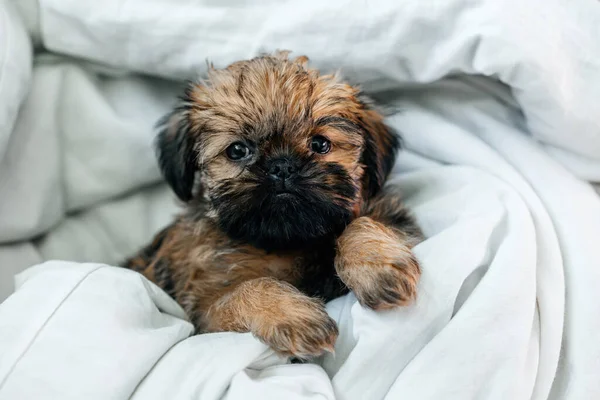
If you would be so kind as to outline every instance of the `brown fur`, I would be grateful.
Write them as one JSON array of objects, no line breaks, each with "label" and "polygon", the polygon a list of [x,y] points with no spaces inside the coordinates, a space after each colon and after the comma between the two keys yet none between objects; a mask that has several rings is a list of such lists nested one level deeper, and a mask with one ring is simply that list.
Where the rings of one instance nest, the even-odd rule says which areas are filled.
[{"label": "brown fur", "polygon": [[322,302],[306,296],[293,286],[285,282],[268,277],[263,277],[249,280],[242,283],[233,291],[222,297],[208,309],[207,318],[210,322],[206,331],[223,331],[252,332],[270,344],[272,348],[281,354],[305,357],[320,353],[324,350],[332,352],[338,332],[336,324],[325,311]]},{"label": "brown fur", "polygon": [[337,244],[337,254],[335,260],[336,269],[341,279],[354,293],[361,304],[373,309],[386,309],[407,304],[415,298],[420,269],[418,262],[410,250],[406,234],[400,231],[378,222],[367,216],[363,216],[353,221],[339,238]]},{"label": "brown fur", "polygon": [[[223,70],[210,69],[208,81],[190,85],[180,106],[165,121],[165,127],[158,139],[159,161],[164,174],[178,196],[186,202],[186,213],[159,234],[154,241],[126,264],[160,285],[182,305],[199,332],[228,331],[251,332],[282,354],[305,357],[332,350],[337,334],[335,323],[327,315],[322,303],[353,289],[360,303],[375,310],[408,304],[415,297],[420,268],[410,249],[421,237],[420,231],[401,203],[399,194],[390,188],[381,190],[394,161],[397,139],[383,122],[382,116],[363,100],[358,89],[345,83],[337,75],[323,75],[309,67],[304,56],[289,61],[286,51],[274,54],[236,63]],[[310,171],[301,170],[302,185],[292,197],[312,196],[313,205],[292,201],[290,205],[273,200],[264,182],[268,161],[292,155]],[[255,153],[245,162],[234,162],[226,156],[226,148],[238,140],[253,144]],[[312,153],[310,142],[316,134],[331,141],[331,149],[327,154]],[[268,248],[274,237],[272,230],[292,235],[276,247]],[[235,217],[246,215],[251,231],[240,233]],[[332,230],[324,221],[340,224],[340,218],[347,218],[343,231]],[[264,242],[250,243],[253,234],[267,238]],[[245,215],[253,207],[260,213]]]}]

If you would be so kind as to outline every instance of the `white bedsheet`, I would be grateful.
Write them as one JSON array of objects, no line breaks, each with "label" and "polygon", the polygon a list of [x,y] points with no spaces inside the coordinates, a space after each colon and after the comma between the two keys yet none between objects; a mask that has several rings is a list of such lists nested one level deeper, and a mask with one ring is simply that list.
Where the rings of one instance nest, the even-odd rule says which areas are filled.
[{"label": "white bedsheet", "polygon": [[[589,183],[600,183],[600,5],[595,0],[552,0],[308,1],[75,0],[0,0],[0,299],[12,292],[12,275],[51,258],[93,264],[53,261],[27,270],[17,278],[18,291],[0,305],[0,399],[50,398],[63,399],[252,399],[560,399],[571,400],[600,398],[600,245],[600,198]],[[161,182],[151,148],[153,123],[172,105],[181,79],[194,77],[205,71],[207,58],[219,66],[277,48],[309,55],[314,65],[325,70],[337,69],[395,110],[388,121],[403,133],[406,148],[400,155],[392,180],[402,188],[428,239],[415,249],[424,269],[416,305],[380,314],[360,308],[351,294],[327,305],[341,328],[336,352],[311,365],[288,364],[251,336],[231,333],[189,337],[191,328],[178,306],[156,287],[133,272],[111,267],[151,237],[177,210],[173,196]]]}]

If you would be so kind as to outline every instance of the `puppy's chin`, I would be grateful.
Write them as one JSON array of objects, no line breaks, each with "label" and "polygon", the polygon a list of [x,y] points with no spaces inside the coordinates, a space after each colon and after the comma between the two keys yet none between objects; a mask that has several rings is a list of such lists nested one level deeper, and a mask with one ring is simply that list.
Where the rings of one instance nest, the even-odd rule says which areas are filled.
[{"label": "puppy's chin", "polygon": [[352,217],[350,205],[323,199],[319,194],[309,189],[302,191],[279,193],[271,193],[257,201],[248,202],[244,204],[238,204],[234,201],[224,201],[217,205],[218,222],[220,226],[231,238],[242,241],[267,250],[292,250],[308,246],[322,240],[339,235],[349,223]]}]

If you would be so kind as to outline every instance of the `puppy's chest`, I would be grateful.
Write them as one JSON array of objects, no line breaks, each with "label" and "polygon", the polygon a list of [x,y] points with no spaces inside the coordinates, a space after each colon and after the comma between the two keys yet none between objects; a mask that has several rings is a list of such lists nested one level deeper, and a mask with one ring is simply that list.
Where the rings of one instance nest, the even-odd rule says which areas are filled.
[{"label": "puppy's chest", "polygon": [[335,252],[333,246],[328,249],[323,249],[319,252],[311,254],[301,260],[301,266],[302,274],[295,286],[308,295],[314,297],[319,297],[325,301],[329,301],[342,295],[348,292],[348,290],[344,283],[340,280],[335,270],[334,263]]},{"label": "puppy's chest", "polygon": [[306,275],[322,274],[326,270],[333,270],[334,261],[333,255],[318,249],[309,249],[291,252],[266,252],[262,250],[244,246],[221,254],[215,266],[223,273],[230,275],[247,275],[248,279],[268,276],[283,280],[295,285],[299,284]]},{"label": "puppy's chest", "polygon": [[198,226],[182,224],[173,228],[173,234],[160,251],[169,259],[165,264],[170,266],[175,283],[175,290],[179,296],[191,290],[203,298],[214,299],[245,281],[265,277],[270,277],[290,283],[308,295],[319,297],[327,301],[347,292],[346,287],[337,276],[334,266],[335,244],[334,238],[324,239],[317,244],[293,251],[278,251],[268,252],[250,245],[232,241],[213,225],[206,223],[199,231],[193,229]]},{"label": "puppy's chest", "polygon": [[333,245],[327,246],[302,249],[293,253],[265,253],[259,250],[245,248],[223,256],[218,265],[222,272],[226,271],[224,278],[233,281],[241,281],[268,276],[290,283],[308,295],[321,298],[328,301],[347,292],[345,286],[337,276],[334,266],[335,251]]}]

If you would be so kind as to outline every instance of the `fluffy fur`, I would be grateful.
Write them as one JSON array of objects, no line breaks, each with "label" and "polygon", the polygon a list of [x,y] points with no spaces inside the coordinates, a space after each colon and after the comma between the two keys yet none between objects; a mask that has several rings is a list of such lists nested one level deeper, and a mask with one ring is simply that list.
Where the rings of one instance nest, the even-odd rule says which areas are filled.
[{"label": "fluffy fur", "polygon": [[375,309],[384,309],[407,304],[415,297],[420,268],[410,249],[422,236],[394,189],[382,187],[394,163],[400,140],[356,88],[344,82],[337,75],[323,75],[308,66],[306,56],[290,60],[287,51],[235,63],[222,70],[210,69],[207,81],[189,84],[178,107],[163,120],[157,140],[158,160],[166,180],[185,205],[185,211],[175,222],[158,234],[153,242],[126,263],[128,267],[141,272],[161,286],[185,308],[198,332],[226,331],[251,332],[282,354],[308,357],[332,349],[337,335],[337,327],[324,310],[323,302],[342,295],[351,287],[363,305]]}]

